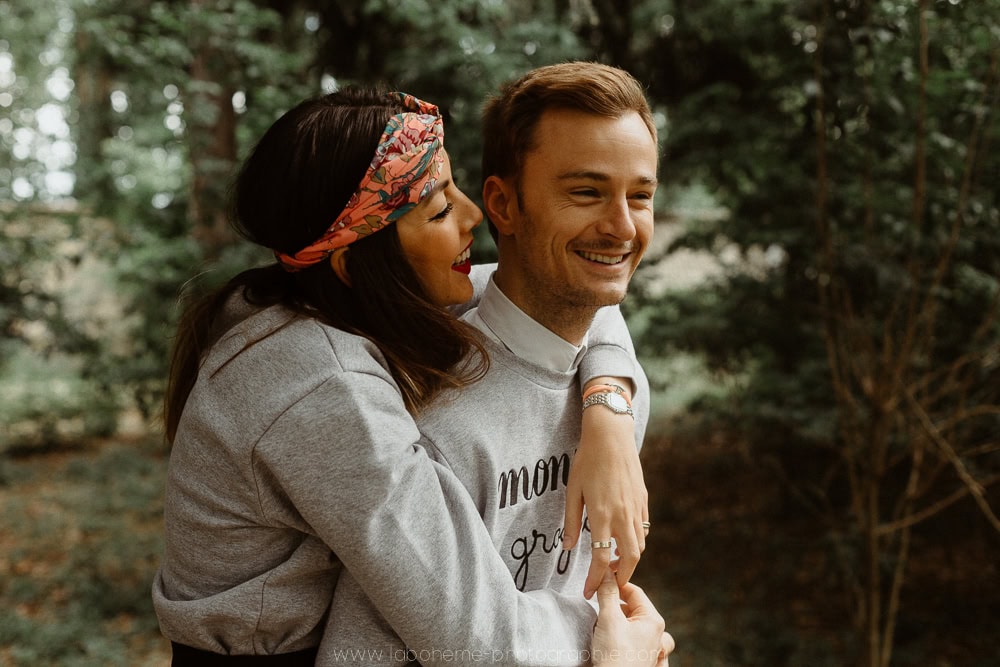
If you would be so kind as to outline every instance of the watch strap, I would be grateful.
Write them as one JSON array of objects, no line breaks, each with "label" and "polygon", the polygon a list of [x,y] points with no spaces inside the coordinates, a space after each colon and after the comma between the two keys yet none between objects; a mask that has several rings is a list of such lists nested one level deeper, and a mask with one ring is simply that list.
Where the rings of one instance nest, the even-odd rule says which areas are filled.
[{"label": "watch strap", "polygon": [[594,405],[603,405],[617,414],[627,414],[634,418],[634,413],[632,407],[622,395],[622,400],[625,404],[624,409],[612,405],[610,397],[615,392],[609,392],[605,391],[591,394],[585,398],[582,405],[582,409],[585,410]]}]

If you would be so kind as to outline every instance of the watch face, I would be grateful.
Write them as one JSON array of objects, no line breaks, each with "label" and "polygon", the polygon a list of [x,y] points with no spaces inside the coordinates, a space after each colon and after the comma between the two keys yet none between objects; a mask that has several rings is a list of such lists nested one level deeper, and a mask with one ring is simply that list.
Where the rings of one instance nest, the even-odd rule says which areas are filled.
[{"label": "watch face", "polygon": [[608,405],[617,412],[626,412],[629,406],[622,395],[609,393],[610,394],[605,394],[607,405]]}]

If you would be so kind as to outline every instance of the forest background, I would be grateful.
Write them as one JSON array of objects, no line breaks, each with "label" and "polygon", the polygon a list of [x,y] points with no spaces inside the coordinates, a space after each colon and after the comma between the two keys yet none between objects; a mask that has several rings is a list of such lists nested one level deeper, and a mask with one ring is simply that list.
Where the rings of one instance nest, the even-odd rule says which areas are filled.
[{"label": "forest background", "polygon": [[[647,86],[662,141],[662,185],[657,195],[657,238],[623,306],[654,389],[654,414],[643,451],[654,531],[635,579],[650,591],[678,642],[676,665],[1000,665],[1000,521],[996,513],[1000,469],[1000,0],[288,0],[0,0],[0,665],[167,665],[147,592],[160,550],[159,521],[166,450],[157,421],[178,294],[225,280],[241,263],[267,259],[237,243],[225,222],[225,197],[232,170],[270,121],[299,99],[349,83],[383,81],[442,106],[457,180],[470,194],[478,191],[479,107],[499,83],[538,65],[572,59],[596,60],[625,67]],[[474,246],[480,261],[494,256],[485,233]]]}]

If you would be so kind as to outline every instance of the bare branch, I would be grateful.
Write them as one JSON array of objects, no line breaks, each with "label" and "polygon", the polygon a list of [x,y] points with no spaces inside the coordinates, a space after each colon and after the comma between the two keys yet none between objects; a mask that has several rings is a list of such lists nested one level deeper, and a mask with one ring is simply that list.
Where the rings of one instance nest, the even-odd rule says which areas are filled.
[{"label": "bare branch", "polygon": [[[948,365],[940,365],[926,373],[910,385],[915,393],[924,391],[929,385],[936,385],[936,390],[925,395],[925,403],[933,403],[951,394],[955,389],[958,375],[965,369],[975,363],[987,363],[990,356],[1000,353],[1000,343],[968,352],[956,358]],[[984,318],[973,337],[972,344],[984,335],[989,329],[996,317],[996,311],[1000,304],[1000,290],[998,290]]]},{"label": "bare branch", "polygon": [[940,432],[924,410],[914,398],[911,393],[907,392],[908,402],[926,433],[951,463],[960,479],[968,489],[981,511],[993,527],[1000,533],[1000,521],[993,511],[985,497],[983,485],[970,474],[961,459],[947,440],[941,436]]},{"label": "bare branch", "polygon": [[1000,451],[1000,441],[991,441],[963,451],[963,455],[969,458]]},{"label": "bare branch", "polygon": [[964,421],[977,417],[993,415],[1000,415],[1000,405],[980,405],[969,408],[962,408],[956,409],[950,417],[942,421],[939,426],[939,430],[946,430],[951,428]]},{"label": "bare branch", "polygon": [[[884,535],[913,526],[935,515],[969,494],[971,489],[963,485],[952,493],[929,506],[922,509],[893,522],[881,524],[877,529],[878,535]],[[995,475],[979,482],[984,488],[988,487],[1000,481],[1000,475]]]},{"label": "bare branch", "polygon": [[889,596],[888,607],[886,614],[885,627],[882,634],[882,644],[880,654],[880,667],[889,667],[892,652],[894,635],[899,608],[900,595],[903,584],[910,551],[910,543],[911,531],[907,528],[902,531],[902,536],[895,565]]}]

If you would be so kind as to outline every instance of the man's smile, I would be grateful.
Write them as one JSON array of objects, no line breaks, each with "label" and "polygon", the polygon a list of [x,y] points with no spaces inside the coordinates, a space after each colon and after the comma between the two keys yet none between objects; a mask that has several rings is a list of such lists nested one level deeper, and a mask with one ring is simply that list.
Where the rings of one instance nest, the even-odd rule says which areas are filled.
[{"label": "man's smile", "polygon": [[608,255],[585,251],[576,251],[576,254],[587,260],[604,264],[612,265],[622,263],[628,256],[628,254]]}]

